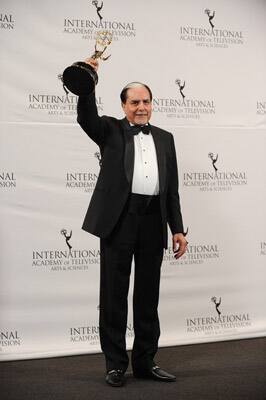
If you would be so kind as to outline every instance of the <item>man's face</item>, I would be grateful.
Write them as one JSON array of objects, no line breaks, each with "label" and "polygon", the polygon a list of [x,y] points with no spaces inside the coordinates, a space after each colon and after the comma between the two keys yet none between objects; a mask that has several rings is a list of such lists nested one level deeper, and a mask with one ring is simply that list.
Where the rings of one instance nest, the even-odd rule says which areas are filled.
[{"label": "man's face", "polygon": [[150,97],[149,92],[145,87],[139,87],[131,88],[127,90],[127,99],[125,103],[122,103],[122,107],[125,113],[125,115],[128,121],[134,124],[144,125],[149,121],[151,116],[152,106]]}]

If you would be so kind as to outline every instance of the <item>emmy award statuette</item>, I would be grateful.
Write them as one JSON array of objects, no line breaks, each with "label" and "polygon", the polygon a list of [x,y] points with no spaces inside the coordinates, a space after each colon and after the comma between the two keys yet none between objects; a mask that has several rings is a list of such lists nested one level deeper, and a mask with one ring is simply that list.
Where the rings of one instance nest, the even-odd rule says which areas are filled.
[{"label": "emmy award statuette", "polygon": [[[73,64],[65,69],[62,76],[62,81],[64,86],[75,95],[87,95],[95,91],[95,86],[98,82],[98,76],[96,72],[90,65],[84,62],[78,61]],[[95,51],[91,58],[96,59],[106,60],[111,56],[104,56],[104,53],[108,46],[112,41],[112,34],[108,31],[99,31],[96,35]]]}]

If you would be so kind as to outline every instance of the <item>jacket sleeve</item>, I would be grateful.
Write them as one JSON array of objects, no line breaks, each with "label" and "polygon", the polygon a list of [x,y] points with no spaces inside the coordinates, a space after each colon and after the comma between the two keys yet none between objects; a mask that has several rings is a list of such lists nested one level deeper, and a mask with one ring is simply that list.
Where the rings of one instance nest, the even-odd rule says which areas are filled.
[{"label": "jacket sleeve", "polygon": [[170,150],[171,157],[170,164],[169,179],[167,197],[166,203],[167,211],[167,221],[170,227],[172,234],[180,233],[184,233],[184,230],[182,217],[180,203],[179,193],[178,189],[179,185],[178,178],[178,172],[175,147],[173,137],[171,134],[171,144],[170,142],[171,152]]},{"label": "jacket sleeve", "polygon": [[106,124],[104,117],[99,117],[95,97],[95,93],[90,94],[92,95],[86,96],[80,96],[78,100],[77,109],[77,121],[82,128],[91,139],[101,148],[103,145],[105,140]]}]

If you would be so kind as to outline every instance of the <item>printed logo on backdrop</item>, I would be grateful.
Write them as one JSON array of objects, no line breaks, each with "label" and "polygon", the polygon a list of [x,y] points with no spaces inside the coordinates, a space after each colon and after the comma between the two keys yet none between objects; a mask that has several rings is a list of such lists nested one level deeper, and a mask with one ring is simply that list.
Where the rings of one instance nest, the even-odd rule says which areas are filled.
[{"label": "printed logo on backdrop", "polygon": [[[79,344],[84,341],[86,345],[100,345],[99,326],[97,325],[89,325],[91,326],[71,327],[70,330],[69,334],[70,342],[77,344]],[[134,330],[133,325],[129,323],[130,324],[127,324],[126,334],[126,338],[130,338],[134,337]]]},{"label": "printed logo on backdrop", "polygon": [[67,234],[67,230],[66,229],[62,229],[61,232],[61,234],[65,237],[65,241],[67,246],[69,250],[69,253],[71,253],[72,246],[71,245],[69,242],[72,236],[72,229],[69,234]]},{"label": "printed logo on backdrop", "polygon": [[218,163],[218,154],[210,152],[208,154],[210,168],[206,171],[192,171],[184,172],[183,177],[183,186],[187,188],[203,191],[230,191],[238,187],[242,187],[248,184],[247,176],[247,172],[244,170],[226,170],[222,169]]},{"label": "printed logo on backdrop", "polygon": [[215,174],[218,170],[217,166],[216,168],[216,163],[218,159],[218,153],[215,157],[214,154],[210,152],[208,155],[208,156],[211,160],[212,165],[215,172]]},{"label": "printed logo on backdrop", "polygon": [[15,173],[10,171],[1,171],[0,174],[0,189],[11,189],[16,187],[16,180]]},{"label": "printed logo on backdrop", "polygon": [[265,256],[266,256],[266,242],[261,242],[260,245],[260,255]]},{"label": "printed logo on backdrop", "polygon": [[96,37],[96,33],[100,30],[108,30],[112,35],[112,40],[115,41],[119,40],[123,38],[130,39],[136,37],[136,31],[135,26],[133,21],[122,21],[117,18],[111,19],[107,17],[107,13],[104,7],[104,1],[93,1],[88,3],[88,9],[87,18],[78,18],[71,16],[65,16],[63,24],[63,32],[67,34],[75,35],[79,35],[83,39],[95,41]]},{"label": "printed logo on backdrop", "polygon": [[237,312],[231,311],[226,313],[222,307],[222,301],[221,297],[212,296],[209,302],[210,306],[210,314],[206,316],[200,315],[195,316],[187,318],[185,324],[187,333],[195,335],[201,335],[203,334],[209,336],[232,334],[240,333],[243,330],[252,326],[252,321],[250,316],[248,312]]},{"label": "printed logo on backdrop", "polygon": [[178,77],[175,81],[177,91],[176,97],[162,98],[153,98],[153,112],[166,116],[166,118],[193,119],[200,120],[204,114],[204,116],[214,116],[216,111],[214,99],[206,98],[188,97],[186,93],[187,88],[186,81],[179,78]]},{"label": "printed logo on backdrop", "polygon": [[[31,114],[45,115],[52,120],[55,117],[64,118],[62,117],[76,116],[77,112],[76,110],[77,108],[78,96],[71,94],[64,94],[62,87],[62,81],[60,85],[61,94],[54,94],[32,93],[28,95],[28,109]],[[103,112],[103,103],[102,99],[99,95],[96,99],[96,102],[99,112]],[[60,79],[58,74],[58,81]]]},{"label": "printed logo on backdrop", "polygon": [[219,300],[217,300],[217,299],[214,295],[211,299],[211,300],[214,304],[215,305],[215,309],[218,315],[218,319],[220,320],[221,312],[219,308],[221,304],[221,296]]},{"label": "printed logo on backdrop", "polygon": [[266,115],[266,101],[257,101],[256,111],[257,115]]},{"label": "printed logo on backdrop", "polygon": [[100,169],[102,165],[102,161],[100,152],[95,152],[94,156],[97,158],[99,165]]},{"label": "printed logo on backdrop", "polygon": [[[80,191],[80,190],[91,193],[94,191],[97,181],[98,177],[98,173],[95,172],[97,171],[89,171],[85,172],[77,171],[73,172],[75,171],[70,172],[70,171],[66,173],[66,175],[65,186],[70,189]],[[97,160],[100,168],[102,163],[101,156],[99,152],[94,152],[94,156]]]},{"label": "printed logo on backdrop", "polygon": [[11,30],[13,30],[15,26],[14,16],[12,14],[6,13],[0,13],[0,29]]},{"label": "printed logo on backdrop", "polygon": [[228,48],[232,46],[240,45],[244,45],[244,38],[242,30],[236,30],[232,26],[222,25],[218,15],[215,10],[211,10],[207,8],[201,12],[201,16],[199,13],[198,18],[202,20],[198,26],[188,25],[184,25],[179,27],[179,37],[180,41],[188,42],[193,43],[197,46],[211,48]]},{"label": "printed logo on backdrop", "polygon": [[215,15],[215,11],[214,10],[212,14],[211,15],[211,10],[207,9],[205,9],[205,13],[208,17],[209,23],[211,27],[212,31],[213,31],[214,27],[213,20]]},{"label": "printed logo on backdrop", "polygon": [[10,350],[10,347],[14,347],[21,346],[22,342],[21,335],[17,330],[0,330],[0,352],[6,351],[4,350],[6,349]]},{"label": "printed logo on backdrop", "polygon": [[61,236],[60,243],[56,248],[35,249],[32,253],[32,266],[35,270],[56,271],[68,272],[71,271],[86,271],[93,265],[100,265],[100,251],[98,248],[82,249],[76,248],[74,245],[72,230],[68,230],[64,228],[60,232]]},{"label": "printed logo on backdrop", "polygon": [[100,20],[100,22],[103,18],[101,14],[100,13],[101,9],[102,11],[103,6],[103,2],[102,0],[100,6],[99,4],[100,2],[96,0],[93,0],[92,3],[92,5],[94,5],[96,9],[97,14]]}]

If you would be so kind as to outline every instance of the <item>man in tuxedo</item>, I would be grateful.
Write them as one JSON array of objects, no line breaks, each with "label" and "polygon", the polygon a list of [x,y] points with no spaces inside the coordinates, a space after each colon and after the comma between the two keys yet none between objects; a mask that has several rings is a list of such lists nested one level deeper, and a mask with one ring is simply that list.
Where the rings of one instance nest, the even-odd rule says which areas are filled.
[{"label": "man in tuxedo", "polygon": [[[82,228],[90,233],[100,237],[101,259],[100,286],[100,335],[101,345],[106,361],[106,382],[112,386],[122,386],[125,382],[125,374],[129,361],[126,349],[127,299],[132,260],[134,256],[135,268],[133,300],[134,340],[131,360],[133,373],[136,378],[152,379],[169,382],[175,380],[175,376],[167,372],[155,364],[154,357],[158,349],[160,331],[158,311],[160,272],[163,255],[163,249],[167,247],[167,222],[172,232],[172,243],[176,259],[185,253],[187,242],[185,238],[179,200],[177,167],[174,143],[172,134],[149,124],[152,110],[152,93],[148,86],[138,82],[132,82],[121,91],[121,105],[126,117],[121,120],[111,117],[98,115],[94,94],[79,97],[77,109],[78,115],[78,122],[91,139],[99,146],[101,154],[101,167],[97,183]],[[96,71],[98,67],[98,61],[91,58],[84,60]]]}]

